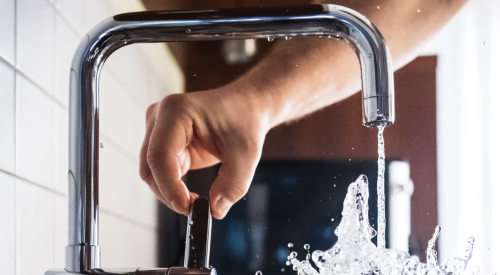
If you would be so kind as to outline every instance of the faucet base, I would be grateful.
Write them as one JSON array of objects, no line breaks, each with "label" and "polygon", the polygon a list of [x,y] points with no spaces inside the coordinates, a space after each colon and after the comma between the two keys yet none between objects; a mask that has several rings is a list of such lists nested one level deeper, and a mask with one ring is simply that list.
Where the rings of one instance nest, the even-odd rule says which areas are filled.
[{"label": "faucet base", "polygon": [[215,268],[204,268],[198,269],[192,268],[176,267],[171,268],[158,268],[148,269],[138,268],[134,269],[132,268],[128,269],[124,268],[116,269],[109,269],[105,271],[100,269],[94,269],[89,271],[81,272],[71,272],[61,269],[48,270],[44,275],[93,275],[91,274],[100,275],[217,275]]},{"label": "faucet base", "polygon": [[71,272],[77,273],[88,270],[95,270],[100,269],[100,247],[95,245],[70,245],[66,247],[66,262],[65,269]]}]

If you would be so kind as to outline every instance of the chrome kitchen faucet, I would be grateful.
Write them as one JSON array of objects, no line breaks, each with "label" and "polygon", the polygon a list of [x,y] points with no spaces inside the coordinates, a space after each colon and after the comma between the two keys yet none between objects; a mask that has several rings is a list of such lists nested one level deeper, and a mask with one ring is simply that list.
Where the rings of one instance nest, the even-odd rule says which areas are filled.
[{"label": "chrome kitchen faucet", "polygon": [[[140,43],[220,40],[239,39],[292,37],[299,36],[332,36],[342,39],[350,45],[357,54],[361,67],[363,114],[363,124],[369,128],[394,123],[394,92],[392,63],[389,51],[381,34],[364,16],[350,9],[333,5],[309,5],[305,6],[247,8],[200,11],[185,11],[143,12],[120,14],[106,20],[95,27],[84,37],[77,49],[73,59],[70,75],[69,140],[69,243],[66,249],[66,264],[65,269],[47,271],[46,275],[79,274],[152,274],[156,275],[195,274],[216,274],[215,269],[209,267],[208,262],[210,231],[208,227],[201,232],[207,232],[205,249],[206,255],[202,264],[192,265],[189,260],[189,245],[186,247],[185,267],[151,269],[147,270],[138,268],[127,271],[110,271],[101,269],[100,250],[98,243],[98,222],[99,218],[98,195],[99,121],[99,76],[105,60],[116,50],[126,45]],[[210,213],[208,200],[199,199],[192,205],[193,212]],[[210,214],[207,222],[201,223],[210,226]],[[196,227],[196,220],[191,226]]]}]

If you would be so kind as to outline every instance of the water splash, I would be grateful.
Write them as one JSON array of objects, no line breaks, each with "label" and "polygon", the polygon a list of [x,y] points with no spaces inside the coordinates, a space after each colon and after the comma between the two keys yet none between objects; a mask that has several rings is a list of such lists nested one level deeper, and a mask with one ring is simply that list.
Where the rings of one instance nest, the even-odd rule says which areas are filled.
[{"label": "water splash", "polygon": [[367,274],[391,275],[395,274],[412,275],[438,275],[465,274],[467,266],[472,254],[474,242],[473,237],[469,238],[464,258],[455,258],[447,261],[442,264],[437,263],[437,254],[434,249],[436,241],[440,231],[439,225],[430,241],[429,240],[427,263],[420,263],[417,256],[410,256],[407,252],[395,249],[388,249],[374,245],[370,240],[378,234],[369,224],[368,209],[368,179],[362,174],[355,182],[351,183],[344,201],[341,221],[335,232],[338,238],[337,243],[330,249],[326,251],[313,251],[312,259],[318,270],[313,267],[309,259],[309,253],[307,253],[306,259],[301,261],[297,259],[297,253],[293,252],[289,255],[287,264],[293,266],[293,270],[297,271],[299,275],[354,275]]},{"label": "water splash", "polygon": [[441,229],[440,225],[436,226],[435,231],[431,239],[429,240],[427,250],[426,252],[427,256],[427,264],[430,265],[434,266],[437,265],[438,261],[437,256],[437,252],[435,249],[435,244],[438,237],[440,233]]}]

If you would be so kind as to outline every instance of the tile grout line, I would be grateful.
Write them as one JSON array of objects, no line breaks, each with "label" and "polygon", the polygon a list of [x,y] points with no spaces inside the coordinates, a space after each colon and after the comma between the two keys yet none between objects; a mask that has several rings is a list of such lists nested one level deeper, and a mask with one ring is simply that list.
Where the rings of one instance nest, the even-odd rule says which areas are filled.
[{"label": "tile grout line", "polygon": [[[132,91],[125,85],[124,86],[123,81],[111,67],[107,69],[111,76],[125,92],[139,108],[147,108],[147,103],[139,98],[133,95]],[[53,3],[54,10],[56,11],[56,15],[59,15],[63,21],[67,24],[73,33],[79,37],[83,37],[84,37],[87,32],[85,32],[76,26],[74,24],[68,17],[66,13],[57,3]],[[142,50],[141,53],[142,55]]]},{"label": "tile grout line", "polygon": [[37,88],[41,92],[48,97],[58,105],[65,110],[69,109],[53,95],[51,94],[44,88],[35,81],[32,79],[15,65],[11,63],[7,60],[4,57],[0,56],[0,61],[4,63],[8,66],[13,69],[15,73],[20,75],[29,82]]},{"label": "tile grout line", "polygon": [[132,219],[121,214],[115,212],[111,210],[107,209],[99,208],[100,212],[115,218],[117,218],[125,222],[135,225],[144,229],[151,230],[156,230],[159,228],[156,226],[152,226]]},{"label": "tile grout line", "polygon": [[[14,173],[1,169],[0,168],[0,173],[2,173],[12,177],[15,179],[20,180],[28,184],[35,186],[44,190],[52,194],[57,195],[60,197],[67,198],[68,196],[61,192],[45,186],[25,178],[17,175]],[[144,228],[156,229],[156,227],[146,224],[140,221],[135,220],[131,218],[108,209],[104,208],[101,205],[100,211],[106,214],[119,219],[133,225],[137,225]],[[17,190],[17,183],[16,185],[16,192]],[[16,202],[17,204],[17,199]]]},{"label": "tile grout line", "polygon": [[69,17],[65,11],[56,3],[54,3],[53,6],[57,16],[58,14],[62,20],[66,23],[74,34],[78,36],[83,38],[85,36],[86,32],[74,25],[74,24],[69,18]]},{"label": "tile grout line", "polygon": [[[55,82],[57,72],[56,68],[58,67],[56,63],[56,48],[57,50],[56,41],[57,30],[56,23],[56,12],[52,1],[49,0],[50,7],[52,8],[53,14],[53,24],[52,28],[53,34],[52,40],[53,40],[52,48],[53,54],[52,59],[53,57],[52,76],[52,91],[54,94],[54,100],[56,97],[56,80]],[[56,196],[52,195],[51,197],[52,205],[50,216],[52,219],[51,223],[53,227],[52,230],[52,266],[56,266],[56,253],[57,249],[56,244],[56,221],[55,223],[56,212],[55,208]],[[55,148],[54,148],[57,155],[59,155],[60,147],[61,146],[57,146],[57,142],[59,131],[60,126],[57,122],[59,118],[55,115],[58,113],[55,107],[52,111],[53,118],[52,119],[54,124],[53,129],[53,133],[52,137]],[[56,173],[58,167],[60,162],[58,157],[57,159],[55,168],[53,172],[54,179],[58,180],[58,173]]]},{"label": "tile grout line", "polygon": [[44,88],[40,85],[34,80],[32,79],[25,73],[16,66],[15,71],[19,74],[38,89],[45,95],[51,99],[55,104],[62,108],[66,110],[68,110],[68,107],[66,106],[61,102],[57,98]]},{"label": "tile grout line", "polygon": [[27,183],[31,184],[44,190],[49,192],[50,193],[58,195],[63,197],[67,197],[66,194],[63,193],[59,191],[43,185],[39,183],[23,177],[14,173],[10,172],[0,168],[0,173],[2,173],[11,176],[16,179],[21,180]]},{"label": "tile grout line", "polygon": [[124,84],[124,80],[120,79],[119,74],[114,71],[113,68],[108,66],[107,72],[124,92],[125,95],[129,97],[136,106],[141,108],[146,108],[148,107],[146,102],[142,99],[133,95],[133,93],[128,86]]},{"label": "tile grout line", "polygon": [[[14,1],[14,64],[12,64],[14,71],[14,94],[13,98],[14,108],[14,115],[13,113],[14,121],[14,171],[17,171],[17,134],[17,73],[15,73],[15,69],[17,62],[17,26],[17,11],[18,7],[17,2],[19,1]],[[19,222],[18,215],[19,215],[17,206],[18,202],[18,186],[16,181],[14,181],[14,215],[15,219],[14,224],[14,273],[18,274],[19,251],[18,246],[18,238],[19,236],[18,231],[19,227],[18,222]]]}]

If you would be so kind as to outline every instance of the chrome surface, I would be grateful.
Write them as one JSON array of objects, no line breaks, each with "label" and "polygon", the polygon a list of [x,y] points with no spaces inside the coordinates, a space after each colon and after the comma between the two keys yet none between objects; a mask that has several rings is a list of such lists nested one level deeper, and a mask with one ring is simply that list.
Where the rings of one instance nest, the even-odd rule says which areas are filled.
[{"label": "chrome surface", "polygon": [[340,38],[349,43],[358,56],[361,66],[363,110],[363,124],[370,127],[385,123],[390,124],[394,122],[394,106],[393,75],[390,55],[383,38],[379,31],[359,13],[343,7],[331,5],[311,5],[307,6],[251,8],[208,11],[158,12],[144,12],[118,15],[104,21],[92,29],[80,43],[75,53],[70,74],[69,147],[69,242],[66,252],[66,270],[73,272],[89,272],[93,270],[100,270],[100,249],[98,245],[98,232],[99,210],[98,198],[99,122],[99,76],[105,60],[116,50],[126,45],[140,43],[265,38],[271,37],[278,38],[301,36],[332,36]]},{"label": "chrome surface", "polygon": [[185,268],[209,268],[210,243],[211,241],[211,225],[212,219],[209,200],[205,198],[198,198],[192,203],[188,220],[186,238],[185,244],[184,265]]}]

